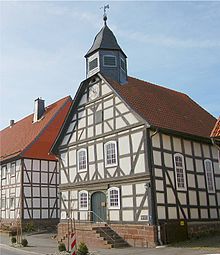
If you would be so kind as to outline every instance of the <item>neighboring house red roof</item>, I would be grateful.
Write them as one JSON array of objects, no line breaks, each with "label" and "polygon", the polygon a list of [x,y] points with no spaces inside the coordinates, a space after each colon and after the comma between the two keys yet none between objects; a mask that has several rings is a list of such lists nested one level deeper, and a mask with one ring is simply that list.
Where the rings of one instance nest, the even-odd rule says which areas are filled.
[{"label": "neighboring house red roof", "polygon": [[210,136],[214,138],[220,138],[220,117],[219,117],[216,123],[215,124],[215,125],[212,131]]},{"label": "neighboring house red roof", "polygon": [[56,160],[55,155],[49,155],[49,151],[55,140],[63,124],[72,102],[70,95],[46,107],[45,112],[42,119],[37,122],[33,123],[33,114],[30,115],[15,123],[12,127],[8,127],[0,131],[0,143],[1,147],[0,152],[0,161],[4,161],[16,157],[22,157],[39,159],[52,160]]},{"label": "neighboring house red roof", "polygon": [[128,83],[121,85],[115,81],[107,77],[105,77],[115,90],[127,103],[130,107],[134,110],[152,126],[155,127],[202,137],[209,137],[212,129],[216,121],[216,119],[189,97],[185,94],[137,79],[136,78],[128,77]]}]

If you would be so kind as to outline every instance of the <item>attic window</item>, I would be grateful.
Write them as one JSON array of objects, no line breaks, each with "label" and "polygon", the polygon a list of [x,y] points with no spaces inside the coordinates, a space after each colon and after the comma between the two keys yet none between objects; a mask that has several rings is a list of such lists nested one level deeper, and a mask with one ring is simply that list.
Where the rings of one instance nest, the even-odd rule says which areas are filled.
[{"label": "attic window", "polygon": [[116,57],[115,56],[105,55],[104,58],[104,66],[109,67],[116,67]]},{"label": "attic window", "polygon": [[98,59],[97,58],[93,59],[93,60],[89,62],[89,71],[93,70],[94,69],[98,66]]}]

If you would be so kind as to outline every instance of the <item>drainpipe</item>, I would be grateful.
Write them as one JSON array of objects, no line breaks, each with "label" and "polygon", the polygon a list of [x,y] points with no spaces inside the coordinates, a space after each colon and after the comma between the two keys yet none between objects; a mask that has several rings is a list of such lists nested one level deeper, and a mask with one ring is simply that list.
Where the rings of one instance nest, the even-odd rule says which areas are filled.
[{"label": "drainpipe", "polygon": [[159,245],[163,245],[161,238],[161,226],[160,226],[158,221],[156,205],[155,190],[155,186],[153,178],[153,170],[154,172],[153,165],[153,154],[152,143],[152,139],[157,133],[158,135],[159,130],[157,128],[154,133],[151,135],[149,135],[149,139],[150,138],[148,143],[150,150],[149,150],[150,152],[149,161],[151,177],[150,193],[151,199],[151,207],[152,207],[151,211],[151,215],[152,219],[151,220],[151,224],[156,226],[157,234],[157,238]]}]

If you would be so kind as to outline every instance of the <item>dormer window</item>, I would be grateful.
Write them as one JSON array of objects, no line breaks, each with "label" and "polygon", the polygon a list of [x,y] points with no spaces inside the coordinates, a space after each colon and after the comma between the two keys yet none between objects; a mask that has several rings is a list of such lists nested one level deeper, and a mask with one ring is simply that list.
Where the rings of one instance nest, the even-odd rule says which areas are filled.
[{"label": "dormer window", "polygon": [[109,55],[105,55],[103,58],[103,65],[107,67],[116,67],[116,57],[114,56]]},{"label": "dormer window", "polygon": [[120,59],[120,66],[123,71],[126,71],[126,67],[125,60],[121,58]]},{"label": "dormer window", "polygon": [[94,69],[98,66],[98,59],[97,58],[93,59],[93,60],[89,62],[89,71],[93,70]]}]

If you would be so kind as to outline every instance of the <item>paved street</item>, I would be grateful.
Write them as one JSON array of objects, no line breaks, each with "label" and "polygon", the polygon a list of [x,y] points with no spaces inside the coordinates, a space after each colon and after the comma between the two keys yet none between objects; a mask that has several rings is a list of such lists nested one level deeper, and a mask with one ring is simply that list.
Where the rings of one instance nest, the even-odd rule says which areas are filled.
[{"label": "paved street", "polygon": [[[200,239],[193,242],[189,241],[180,244],[181,247],[164,247],[151,249],[139,248],[111,249],[99,249],[91,250],[92,255],[195,255],[216,254],[220,255],[220,236],[212,236],[207,239]],[[29,236],[25,236],[29,242],[29,246],[24,248],[18,248],[10,247],[9,236],[0,232],[0,245],[1,255],[23,255],[27,254],[32,255],[50,255],[57,254],[57,245],[56,241],[51,238],[52,234],[38,234]]]}]

